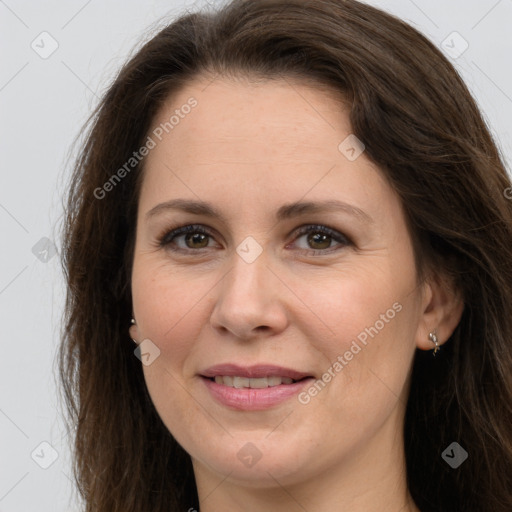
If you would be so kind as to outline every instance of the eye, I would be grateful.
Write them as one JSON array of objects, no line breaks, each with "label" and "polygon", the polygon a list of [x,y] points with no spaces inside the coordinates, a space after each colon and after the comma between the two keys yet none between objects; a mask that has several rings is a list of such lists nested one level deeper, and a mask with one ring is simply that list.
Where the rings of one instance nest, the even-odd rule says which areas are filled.
[{"label": "eye", "polygon": [[159,240],[159,247],[167,247],[172,250],[182,251],[205,249],[209,247],[209,243],[213,239],[211,233],[202,226],[198,225],[188,225],[166,232]]},{"label": "eye", "polygon": [[[315,254],[323,254],[332,252],[340,248],[353,245],[351,241],[345,236],[343,234],[322,225],[309,225],[301,228],[298,230],[296,241],[304,239],[302,245],[298,244],[300,249]],[[339,247],[333,247],[333,243],[337,243]]]}]

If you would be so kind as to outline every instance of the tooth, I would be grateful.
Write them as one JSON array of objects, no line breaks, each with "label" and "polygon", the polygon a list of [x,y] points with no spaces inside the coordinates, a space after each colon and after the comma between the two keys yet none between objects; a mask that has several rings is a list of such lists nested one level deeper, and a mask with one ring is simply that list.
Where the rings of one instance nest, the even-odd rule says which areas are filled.
[{"label": "tooth", "polygon": [[233,376],[233,386],[236,388],[240,389],[246,387],[250,387],[250,379],[248,378],[235,376],[234,378]]},{"label": "tooth", "polygon": [[271,376],[273,377],[268,377],[268,386],[271,387],[276,386],[281,384],[282,380],[282,378],[277,376]]},{"label": "tooth", "polygon": [[260,389],[269,387],[268,386],[268,379],[266,378],[251,378],[249,379],[250,383],[250,387],[253,388]]},{"label": "tooth", "polygon": [[292,378],[275,376],[256,378],[251,378],[236,376],[215,376],[214,380],[217,384],[221,384],[229,387],[233,387],[239,389],[247,388],[260,389],[277,386],[282,384],[287,385],[291,384],[294,382]]}]

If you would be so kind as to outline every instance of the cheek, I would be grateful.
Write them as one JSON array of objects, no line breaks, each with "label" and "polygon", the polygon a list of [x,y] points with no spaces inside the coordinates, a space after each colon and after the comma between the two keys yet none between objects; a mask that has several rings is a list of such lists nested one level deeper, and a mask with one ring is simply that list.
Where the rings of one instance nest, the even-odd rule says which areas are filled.
[{"label": "cheek", "polygon": [[[408,279],[400,279],[392,273],[391,269],[368,265],[367,267],[345,269],[341,272],[327,272],[297,281],[292,285],[308,309],[307,319],[303,316],[303,320],[295,319],[308,334],[312,343],[324,344],[331,359],[350,349],[352,341],[359,340],[364,346],[364,342],[393,329],[400,320],[401,312],[409,290]],[[365,263],[371,263],[368,259]]]},{"label": "cheek", "polygon": [[[322,362],[319,370],[331,391],[318,393],[318,401],[332,404],[342,412],[349,406],[355,415],[371,414],[372,407],[390,407],[403,390],[415,350],[414,337],[418,320],[418,305],[414,272],[400,271],[395,268],[381,268],[376,264],[362,269],[352,269],[340,275],[323,279],[316,279],[314,284],[303,281],[300,295],[308,298],[308,306],[316,315],[311,314],[301,320],[300,329],[306,336]],[[310,391],[316,396],[315,390]]]},{"label": "cheek", "polygon": [[197,418],[204,416],[204,411],[190,393],[183,391],[189,388],[191,374],[186,371],[188,361],[197,359],[197,346],[193,341],[198,339],[202,328],[208,320],[204,315],[204,302],[208,291],[213,284],[205,276],[196,276],[192,281],[189,275],[161,263],[142,258],[134,269],[132,281],[132,289],[134,308],[137,316],[141,339],[151,339],[161,352],[151,365],[143,366],[145,382],[156,410],[169,431],[181,438],[188,435],[201,437],[205,434],[199,431],[195,433]]},{"label": "cheek", "polygon": [[205,308],[208,292],[212,286],[212,278],[207,273],[191,277],[190,273],[181,272],[161,264],[143,263],[142,260],[138,267],[134,267],[132,286],[133,301],[138,321],[140,331],[142,338],[149,338],[157,344],[161,352],[162,359],[175,370],[180,367],[185,358],[189,356],[194,349],[194,344],[190,341],[197,338],[202,328],[208,320],[205,314]]}]

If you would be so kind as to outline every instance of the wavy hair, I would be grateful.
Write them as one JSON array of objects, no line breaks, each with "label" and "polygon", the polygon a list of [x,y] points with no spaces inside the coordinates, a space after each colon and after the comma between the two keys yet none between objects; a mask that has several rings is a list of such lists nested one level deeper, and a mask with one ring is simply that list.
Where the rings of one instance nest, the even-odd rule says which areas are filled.
[{"label": "wavy hair", "polygon": [[[218,10],[183,14],[143,45],[123,67],[88,121],[85,139],[71,176],[63,226],[62,262],[67,288],[58,370],[69,424],[74,431],[73,466],[76,483],[87,512],[165,512],[200,508],[190,458],[167,430],[152,404],[128,331],[131,315],[131,276],[138,195],[143,174],[143,160],[102,198],[97,192],[145,141],[155,115],[168,97],[205,72],[214,76],[298,77],[337,89],[349,104],[353,133],[365,144],[367,157],[377,164],[400,197],[411,232],[420,275],[449,275],[466,304],[460,323],[436,359],[418,350],[414,359],[404,429],[408,488],[421,512],[510,512],[512,505],[512,203],[503,193],[511,184],[498,149],[475,102],[454,67],[430,41],[406,23],[375,8],[353,0],[234,0]],[[469,452],[469,459],[454,470],[441,457],[442,451],[455,440]]]}]

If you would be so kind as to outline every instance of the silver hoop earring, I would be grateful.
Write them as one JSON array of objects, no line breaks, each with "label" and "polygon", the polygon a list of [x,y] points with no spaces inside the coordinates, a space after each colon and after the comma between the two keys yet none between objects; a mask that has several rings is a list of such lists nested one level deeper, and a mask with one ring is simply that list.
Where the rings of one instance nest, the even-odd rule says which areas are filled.
[{"label": "silver hoop earring", "polygon": [[429,334],[429,340],[433,342],[435,345],[434,351],[433,352],[434,357],[436,354],[440,349],[438,344],[438,340],[435,328],[434,331],[430,333]]}]

